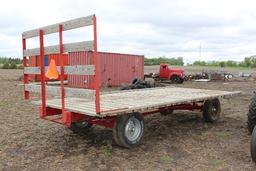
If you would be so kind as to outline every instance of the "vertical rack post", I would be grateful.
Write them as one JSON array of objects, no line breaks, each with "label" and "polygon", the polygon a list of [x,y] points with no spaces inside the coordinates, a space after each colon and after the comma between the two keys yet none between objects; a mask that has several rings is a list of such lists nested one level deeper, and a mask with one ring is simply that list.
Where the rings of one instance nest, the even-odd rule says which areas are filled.
[{"label": "vertical rack post", "polygon": [[93,24],[94,40],[94,51],[93,51],[95,67],[95,76],[94,81],[95,97],[96,113],[100,114],[100,94],[99,90],[100,92],[99,86],[100,82],[99,84],[99,60],[97,48],[97,28],[96,21],[96,17],[94,14],[93,20]]},{"label": "vertical rack post", "polygon": [[61,74],[61,97],[62,109],[62,113],[66,112],[65,111],[65,97],[64,82],[64,64],[63,60],[65,59],[62,59],[63,55],[62,57],[63,51],[63,29],[61,23],[59,26],[59,42],[60,56],[61,68],[60,66]]},{"label": "vertical rack post", "polygon": [[40,64],[41,70],[41,88],[42,104],[42,117],[46,116],[46,100],[45,83],[45,75],[44,58],[44,34],[43,30],[39,30],[40,42],[40,60],[41,66]]},{"label": "vertical rack post", "polygon": [[[24,76],[23,81],[24,85],[29,83],[29,78],[28,74],[25,74],[24,72]],[[24,97],[27,101],[29,98],[29,91],[26,91],[25,89],[25,85],[24,87]],[[23,66],[26,67],[27,67],[27,58],[28,57],[24,56],[24,52],[23,54]],[[26,51],[26,40],[24,37],[22,40],[23,51],[23,53],[25,49]]]}]

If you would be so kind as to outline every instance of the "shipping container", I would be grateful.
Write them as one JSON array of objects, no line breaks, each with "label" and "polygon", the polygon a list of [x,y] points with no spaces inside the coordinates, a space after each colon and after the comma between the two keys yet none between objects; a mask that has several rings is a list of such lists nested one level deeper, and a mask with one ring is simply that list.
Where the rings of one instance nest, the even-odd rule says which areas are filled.
[{"label": "shipping container", "polygon": [[[133,78],[137,78],[144,79],[144,56],[140,55],[135,55],[115,53],[103,52],[98,52],[99,57],[100,87],[110,87],[119,86],[122,84],[131,82]],[[93,52],[70,52],[68,55],[68,63],[71,65],[94,65],[93,56]],[[72,87],[89,88],[93,88],[93,76],[68,75],[68,85]]]},{"label": "shipping container", "polygon": [[[45,55],[44,58],[44,65],[47,66],[48,66],[52,58],[53,59],[54,59],[57,66],[60,66],[61,65],[61,61],[60,56],[59,54],[51,54],[49,55]],[[33,67],[38,66],[42,65],[41,64],[40,57],[38,56],[30,56],[29,59],[29,66]],[[30,81],[39,81],[41,80],[41,76],[39,75],[30,75],[29,78]],[[64,60],[64,65],[68,65],[68,54],[63,54],[62,57]],[[64,79],[67,80],[67,76],[65,76]],[[55,81],[60,80],[60,76],[59,79],[53,81]],[[50,80],[48,79],[46,78],[46,80]]]}]

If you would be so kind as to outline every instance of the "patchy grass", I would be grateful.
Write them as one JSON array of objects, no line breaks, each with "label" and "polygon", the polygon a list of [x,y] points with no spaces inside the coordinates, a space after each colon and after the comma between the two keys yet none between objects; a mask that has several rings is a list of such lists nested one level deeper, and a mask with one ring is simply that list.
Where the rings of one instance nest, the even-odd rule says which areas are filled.
[{"label": "patchy grass", "polygon": [[107,156],[111,156],[113,152],[113,147],[109,145],[108,145],[104,147],[104,154]]},{"label": "patchy grass", "polygon": [[232,135],[230,133],[226,132],[218,132],[217,135],[218,137],[223,138],[228,138]]},{"label": "patchy grass", "polygon": [[212,166],[217,167],[219,167],[223,165],[224,163],[224,161],[220,159],[212,159],[210,162]]},{"label": "patchy grass", "polygon": [[203,127],[205,128],[203,129],[208,129],[208,123],[204,123]]},{"label": "patchy grass", "polygon": [[163,163],[169,163],[174,161],[176,160],[172,157],[168,156],[164,156],[160,158],[160,162]]}]

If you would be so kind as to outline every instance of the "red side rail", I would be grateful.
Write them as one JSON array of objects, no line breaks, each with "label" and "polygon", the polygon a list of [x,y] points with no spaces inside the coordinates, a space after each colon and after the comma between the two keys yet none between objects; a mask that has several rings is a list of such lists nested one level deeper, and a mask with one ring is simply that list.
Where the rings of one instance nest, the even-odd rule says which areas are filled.
[{"label": "red side rail", "polygon": [[46,100],[45,83],[45,71],[44,64],[45,66],[44,61],[44,34],[43,30],[41,30],[39,31],[40,43],[40,58],[41,66],[40,64],[41,72],[41,90],[42,106],[42,116],[40,117],[46,116]]},{"label": "red side rail", "polygon": [[[23,81],[24,85],[29,83],[29,78],[28,74],[24,74],[24,76]],[[25,86],[24,88],[24,97],[27,101],[29,98],[29,92],[27,91],[25,91]],[[26,50],[26,39],[24,38],[23,37],[22,42],[23,50]],[[23,66],[26,67],[27,67],[27,57],[25,56],[23,56]]]},{"label": "red side rail", "polygon": [[59,44],[60,50],[61,66],[61,97],[62,109],[62,113],[66,112],[65,111],[65,97],[64,82],[64,63],[62,59],[63,49],[63,36],[62,38],[63,33],[62,35],[63,29],[61,23],[59,26]]}]

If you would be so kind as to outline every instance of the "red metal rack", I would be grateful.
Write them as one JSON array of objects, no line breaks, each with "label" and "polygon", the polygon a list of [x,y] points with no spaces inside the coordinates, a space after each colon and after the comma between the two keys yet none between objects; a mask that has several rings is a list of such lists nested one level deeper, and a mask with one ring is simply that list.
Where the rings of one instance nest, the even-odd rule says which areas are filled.
[{"label": "red metal rack", "polygon": [[[84,17],[56,24],[33,30],[27,31],[22,34],[23,52],[24,78],[24,98],[29,100],[30,96],[30,91],[38,93],[38,90],[41,89],[39,93],[41,93],[41,100],[42,104],[40,109],[41,117],[44,118],[53,114],[50,112],[48,112],[46,105],[46,90],[49,89],[52,91],[56,91],[61,93],[61,111],[63,115],[62,121],[67,123],[67,117],[68,119],[71,112],[65,111],[65,98],[66,94],[64,84],[64,75],[69,74],[74,74],[72,75],[80,74],[80,75],[89,73],[91,76],[93,71],[94,75],[94,82],[93,93],[89,92],[89,94],[95,95],[95,109],[97,114],[100,114],[100,99],[99,76],[99,63],[97,45],[97,34],[96,15],[91,15],[93,16]],[[58,68],[60,75],[61,84],[60,85],[60,91],[55,88],[51,87],[46,87],[44,58],[44,55],[51,54],[59,54],[61,58],[64,53],[72,52],[74,51],[93,51],[94,59],[94,66],[71,66],[65,67],[63,60],[61,60],[61,64]],[[78,42],[76,43],[63,44],[63,31],[65,31],[81,27],[89,26],[93,25],[93,41]],[[44,35],[49,34],[56,33],[57,31],[59,34],[59,45],[44,47]],[[39,36],[40,44],[40,48],[31,49],[27,49],[26,44],[26,39]],[[40,60],[41,64],[40,67],[28,67],[27,60],[27,56],[31,56],[34,55],[39,55]],[[29,74],[39,74],[42,76],[41,81],[41,85],[29,84]],[[69,92],[73,91],[69,88]],[[65,73],[65,69],[68,71]],[[56,92],[54,93],[56,96]],[[59,114],[59,110],[57,113]]]}]

